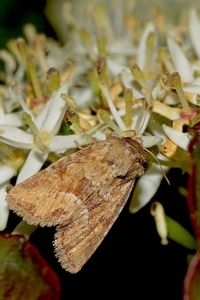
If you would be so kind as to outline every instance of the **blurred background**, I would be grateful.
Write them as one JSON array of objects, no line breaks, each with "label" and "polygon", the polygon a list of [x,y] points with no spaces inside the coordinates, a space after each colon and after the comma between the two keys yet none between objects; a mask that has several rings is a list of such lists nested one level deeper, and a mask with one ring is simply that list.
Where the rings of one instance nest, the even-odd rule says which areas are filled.
[{"label": "blurred background", "polygon": [[[74,275],[65,272],[60,266],[54,256],[52,244],[54,229],[39,228],[34,234],[31,239],[54,269],[58,273],[61,280],[62,288],[62,299],[74,299],[81,298],[94,299],[113,298],[144,300],[142,299],[177,300],[182,300],[182,288],[183,280],[187,267],[187,256],[188,252],[182,247],[171,241],[168,246],[162,246],[156,231],[154,221],[150,213],[150,203],[137,214],[131,215],[128,210],[129,202],[103,242],[93,256],[79,273]],[[46,1],[42,0],[37,1],[25,0],[0,0],[0,48],[5,47],[7,39],[18,37],[22,35],[22,27],[26,22],[34,24],[39,32],[43,32],[50,36],[56,37],[54,30],[50,25],[44,13]],[[187,228],[191,229],[185,201],[178,192],[178,186],[186,184],[186,178],[180,175],[178,170],[173,170],[169,176],[172,183],[170,187],[165,179],[154,199],[163,202],[167,214],[179,221]],[[176,181],[181,179],[181,183]]]},{"label": "blurred background", "polygon": [[54,32],[47,19],[44,13],[44,9],[46,5],[46,1],[44,0],[32,1],[34,0],[19,0],[21,1],[13,0],[4,0],[0,2],[0,47],[3,47],[8,39],[18,37],[22,35],[22,29],[23,25],[27,23],[31,23],[35,25],[39,32],[45,32],[52,36]]}]

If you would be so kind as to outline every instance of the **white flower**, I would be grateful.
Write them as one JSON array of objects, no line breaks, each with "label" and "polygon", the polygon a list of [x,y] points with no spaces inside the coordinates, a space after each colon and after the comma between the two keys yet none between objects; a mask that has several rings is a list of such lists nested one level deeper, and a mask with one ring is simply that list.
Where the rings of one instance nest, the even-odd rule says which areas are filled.
[{"label": "white flower", "polygon": [[0,140],[14,147],[19,147],[22,149],[29,149],[30,152],[21,170],[18,175],[17,179],[17,183],[18,183],[38,172],[40,170],[50,151],[57,152],[62,152],[68,149],[75,147],[80,144],[83,144],[87,142],[85,138],[83,138],[79,135],[75,134],[67,136],[57,135],[67,107],[67,102],[62,99],[61,94],[66,92],[67,87],[65,83],[52,97],[49,101],[44,107],[37,117],[34,117],[32,113],[26,108],[26,111],[28,111],[29,115],[32,115],[33,121],[32,133],[10,126],[0,125]]},{"label": "white flower", "polygon": [[[106,139],[106,134],[102,129],[105,124],[113,131],[122,136],[133,132],[142,139],[144,148],[152,150],[152,160],[148,165],[146,172],[137,182],[131,204],[130,211],[134,213],[148,203],[155,194],[163,178],[173,163],[169,155],[163,152],[161,147],[169,141],[175,146],[170,154],[174,154],[178,146],[186,151],[190,140],[188,135],[175,128],[174,124],[179,120],[183,123],[182,113],[189,110],[193,107],[199,106],[200,83],[199,70],[199,42],[196,37],[200,31],[200,24],[194,10],[189,13],[189,39],[182,34],[182,28],[171,26],[163,27],[163,18],[156,18],[143,28],[134,15],[138,8],[134,1],[118,1],[118,7],[114,1],[84,1],[84,6],[78,1],[71,3],[61,0],[56,2],[48,0],[47,13],[56,26],[56,30],[61,38],[64,45],[62,48],[57,42],[47,40],[46,47],[48,54],[44,53],[44,41],[39,38],[36,33],[27,35],[30,28],[26,32],[28,39],[36,47],[28,45],[27,57],[35,51],[35,56],[40,74],[37,79],[36,65],[34,70],[29,70],[32,87],[31,96],[40,103],[47,94],[49,99],[38,114],[39,105],[33,111],[28,107],[29,95],[25,90],[31,83],[24,80],[27,60],[17,57],[17,61],[20,66],[19,71],[15,73],[16,63],[8,53],[0,52],[0,56],[3,60],[8,62],[6,73],[9,79],[17,78],[21,89],[25,94],[25,102],[22,95],[13,93],[11,99],[17,101],[18,113],[6,107],[6,101],[2,102],[0,109],[0,141],[12,147],[22,149],[27,156],[17,177],[18,183],[38,172],[41,168],[51,151],[57,154],[61,153],[71,148],[88,143],[86,136],[79,133],[64,136],[59,134],[60,126],[67,108],[67,102],[63,100],[62,94],[68,94],[74,98],[77,106],[75,111],[86,126],[83,131],[93,137],[100,139]],[[48,90],[49,84],[41,74],[46,74],[49,65],[54,67],[58,75],[57,91],[53,94]],[[75,63],[74,69],[71,65],[65,68],[65,61],[70,59]],[[92,122],[80,117],[84,115],[84,108]],[[7,176],[4,183],[0,183],[2,187],[8,183],[11,177]],[[131,105],[126,98],[126,92],[131,94]],[[20,42],[24,52],[27,46],[25,41]],[[167,47],[158,47],[161,40]],[[105,113],[98,111],[105,106]],[[95,14],[91,19],[91,14],[95,9]],[[53,7],[54,14],[50,16]],[[25,119],[20,116],[21,111]]]},{"label": "white flower", "polygon": [[[32,133],[13,126],[13,122],[9,125],[0,125],[0,140],[5,143],[13,147],[30,151],[17,177],[16,184],[17,184],[38,172],[41,168],[47,158],[49,152],[51,151],[59,153],[86,143],[88,142],[86,138],[78,134],[72,134],[67,136],[61,135],[57,135],[67,107],[67,102],[62,99],[61,94],[67,91],[67,87],[64,83],[59,90],[55,93],[39,114],[35,118],[30,110],[26,107],[25,103],[22,104],[24,109],[28,114],[26,117],[32,117],[32,127],[31,125]],[[9,211],[5,199],[6,193],[6,189],[9,184],[9,180],[17,173],[15,169],[3,164],[0,168],[0,230],[2,230],[6,227]]]},{"label": "white flower", "polygon": [[[151,116],[150,110],[146,109],[145,106],[141,108],[142,109],[133,115],[132,125],[127,129],[121,117],[124,116],[124,110],[117,111],[113,104],[112,98],[109,92],[105,86],[101,84],[101,90],[108,103],[109,106],[112,113],[112,116],[122,132],[128,130],[132,130],[136,132],[138,136],[142,138],[144,148],[146,148],[161,144],[162,139],[160,136],[156,136],[156,130],[153,135],[146,132],[146,131],[149,120]],[[150,164],[142,177],[138,181],[135,188],[130,206],[130,212],[132,213],[136,212],[149,202],[156,192],[159,187],[164,175],[169,169],[169,168],[160,164],[155,162]],[[157,157],[158,160],[160,157]]]},{"label": "white flower", "polygon": [[5,198],[7,192],[6,191],[9,184],[10,179],[15,175],[16,175],[16,170],[13,168],[6,165],[1,165],[0,168],[0,231],[4,230],[6,227],[8,219],[9,214],[9,210]]}]

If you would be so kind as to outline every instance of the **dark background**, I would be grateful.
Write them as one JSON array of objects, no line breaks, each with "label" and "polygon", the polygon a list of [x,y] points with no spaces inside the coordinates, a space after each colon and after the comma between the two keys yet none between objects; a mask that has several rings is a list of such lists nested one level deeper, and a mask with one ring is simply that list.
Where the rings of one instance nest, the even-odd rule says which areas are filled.
[{"label": "dark background", "polygon": [[[187,228],[192,231],[185,200],[178,192],[178,186],[185,184],[187,178],[181,175],[180,170],[172,170],[168,176],[171,186],[164,179],[160,188],[152,201],[137,213],[133,215],[128,212],[129,201],[100,246],[78,274],[71,274],[62,269],[55,257],[52,243],[54,236],[55,228],[39,228],[31,236],[30,241],[35,244],[40,252],[56,272],[60,278],[62,290],[61,300],[74,299],[106,299],[109,297],[112,299],[129,299],[144,300],[148,299],[159,300],[183,300],[182,292],[184,277],[187,270],[187,258],[189,251],[171,240],[167,246],[161,245],[160,240],[156,231],[154,220],[150,213],[150,207],[153,200],[159,200],[164,205],[166,214],[178,221]],[[20,220],[20,219],[11,212],[8,225],[7,231],[12,231]]]},{"label": "dark background", "polygon": [[[62,269],[55,258],[52,245],[54,229],[40,228],[32,235],[31,241],[36,244],[42,254],[58,274],[61,280],[62,288],[62,299],[75,299],[79,298],[90,299],[103,298],[137,299],[182,300],[182,287],[183,281],[187,267],[187,257],[188,251],[171,240],[168,246],[162,246],[156,231],[153,218],[150,214],[150,204],[136,214],[131,215],[128,210],[129,201],[114,225],[99,248],[88,262],[78,274],[72,275]],[[22,26],[27,22],[32,22],[37,28],[39,32],[45,32],[51,36],[55,36],[53,30],[49,24],[43,13],[44,6],[46,1],[14,0],[0,1],[0,48],[4,47],[7,40],[12,37],[19,37],[22,33]],[[178,193],[178,186],[186,184],[187,178],[184,177],[179,170],[173,170],[169,175],[171,185],[169,186],[165,179],[154,199],[163,203],[167,214],[178,221],[189,229],[191,229],[185,201]],[[11,219],[16,217],[12,213],[8,223],[11,224]]]},{"label": "dark background", "polygon": [[[117,298],[124,299],[137,299],[182,300],[182,286],[185,273],[187,269],[187,250],[172,241],[170,241],[168,246],[162,246],[156,231],[154,221],[150,214],[150,204],[135,215],[131,215],[128,211],[128,202],[121,214],[101,245],[83,268],[78,274],[70,274],[62,270],[55,259],[51,243],[53,238],[53,233],[51,230],[41,229],[33,235],[32,239],[43,254],[60,276],[63,290],[63,299],[77,299],[79,294],[86,299],[108,299],[108,294],[111,299]],[[165,207],[167,213],[189,227],[189,222],[187,214],[187,208],[185,202],[177,193],[177,185],[172,184],[176,181],[177,175],[181,178],[179,171],[172,171],[169,177],[172,183],[170,187],[165,181],[154,199],[161,200]]]},{"label": "dark background", "polygon": [[9,38],[14,38],[18,37],[22,35],[22,28],[24,24],[28,23],[32,23],[35,25],[39,32],[47,32],[50,36],[54,36],[54,32],[47,20],[43,12],[47,1],[41,0],[1,0],[0,3],[0,47],[4,47],[4,46]]}]

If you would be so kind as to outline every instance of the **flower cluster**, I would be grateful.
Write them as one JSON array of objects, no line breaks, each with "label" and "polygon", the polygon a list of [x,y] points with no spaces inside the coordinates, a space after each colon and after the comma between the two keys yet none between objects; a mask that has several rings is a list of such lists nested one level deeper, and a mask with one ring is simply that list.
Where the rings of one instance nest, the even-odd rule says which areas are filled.
[{"label": "flower cluster", "polygon": [[164,176],[170,168],[179,167],[185,172],[189,172],[190,160],[188,146],[191,136],[183,131],[183,126],[199,120],[200,67],[199,63],[200,53],[200,43],[196,36],[200,35],[200,21],[195,10],[190,10],[185,20],[180,19],[175,25],[166,21],[161,11],[154,9],[154,18],[148,22],[135,13],[135,4],[131,1],[118,1],[118,6],[113,5],[113,1],[99,1],[92,3],[85,0],[83,6],[76,1],[72,4],[66,1],[49,1],[46,12],[63,44],[37,33],[31,25],[24,27],[24,37],[8,43],[7,50],[0,50],[0,58],[6,66],[1,72],[0,107],[0,228],[4,229],[7,223],[8,211],[5,199],[6,189],[15,175],[17,184],[39,171],[47,160],[49,164],[64,155],[69,154],[79,146],[90,143],[96,139],[103,139],[113,131],[120,136],[127,135],[135,135],[140,137],[147,152],[148,164],[145,174],[137,183],[130,206],[130,211],[135,212],[148,203],[157,190]]}]

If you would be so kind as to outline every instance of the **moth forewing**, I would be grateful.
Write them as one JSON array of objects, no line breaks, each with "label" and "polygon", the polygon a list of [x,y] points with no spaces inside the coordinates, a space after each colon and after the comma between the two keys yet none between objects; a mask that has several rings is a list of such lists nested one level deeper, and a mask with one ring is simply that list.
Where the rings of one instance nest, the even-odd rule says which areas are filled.
[{"label": "moth forewing", "polygon": [[28,223],[37,224],[50,226],[57,225],[57,230],[55,238],[55,245],[57,256],[63,267],[73,273],[77,272],[93,253],[100,243],[119,214],[125,203],[129,195],[137,177],[142,175],[143,171],[144,157],[143,147],[138,139],[127,138],[110,137],[103,141],[98,141],[76,152],[70,156],[62,158],[47,168],[9,190],[7,198],[9,207],[25,219]]},{"label": "moth forewing", "polygon": [[[90,211],[87,216],[84,215],[67,226],[61,227],[57,226],[57,230],[55,236],[54,246],[55,246],[56,255],[63,268],[71,273],[75,273],[79,271],[92,255],[98,247],[119,215],[127,200],[134,184],[134,181],[128,181],[123,187],[121,186],[115,187],[115,196],[114,201],[110,201],[102,202],[101,204]],[[109,197],[113,197],[112,193]]]}]

